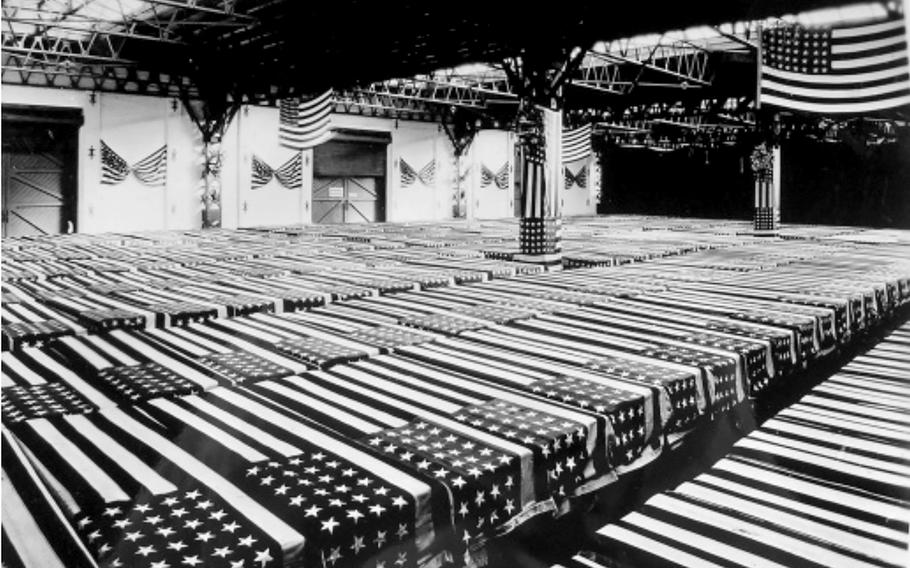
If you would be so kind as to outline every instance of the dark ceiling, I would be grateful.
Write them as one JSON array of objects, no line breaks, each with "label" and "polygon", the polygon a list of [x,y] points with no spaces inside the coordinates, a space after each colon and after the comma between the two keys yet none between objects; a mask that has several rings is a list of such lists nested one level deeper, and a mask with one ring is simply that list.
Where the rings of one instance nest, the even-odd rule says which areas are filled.
[{"label": "dark ceiling", "polygon": [[[185,43],[180,45],[130,40],[121,56],[138,62],[143,68],[196,77],[214,88],[229,89],[247,96],[318,92],[328,87],[345,88],[391,78],[406,77],[473,62],[498,63],[502,58],[531,53],[540,58],[562,59],[574,47],[589,48],[597,41],[733,21],[762,18],[845,4],[844,0],[728,0],[704,2],[660,1],[628,1],[624,2],[565,0],[550,5],[516,0],[482,1],[476,0],[412,1],[340,0],[317,2],[294,0],[236,0],[233,18],[221,25],[182,26],[171,36]],[[212,14],[187,11],[179,17],[211,20]]]}]

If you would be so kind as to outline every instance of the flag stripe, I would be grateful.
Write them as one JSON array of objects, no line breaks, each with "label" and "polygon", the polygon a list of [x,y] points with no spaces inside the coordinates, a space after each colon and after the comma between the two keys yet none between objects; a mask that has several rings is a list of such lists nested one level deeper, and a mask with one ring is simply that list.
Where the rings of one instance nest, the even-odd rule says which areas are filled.
[{"label": "flag stripe", "polygon": [[562,162],[571,162],[588,158],[591,153],[591,140],[592,126],[589,124],[574,130],[563,130],[562,135]]}]

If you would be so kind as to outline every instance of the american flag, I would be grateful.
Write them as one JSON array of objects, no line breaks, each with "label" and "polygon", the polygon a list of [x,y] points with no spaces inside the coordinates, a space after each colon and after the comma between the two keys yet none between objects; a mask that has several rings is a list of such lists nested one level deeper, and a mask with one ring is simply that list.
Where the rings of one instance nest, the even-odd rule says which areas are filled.
[{"label": "american flag", "polygon": [[403,158],[399,158],[399,165],[401,177],[401,185],[406,187],[414,184],[417,178],[417,171]]},{"label": "american flag", "polygon": [[102,140],[101,145],[101,162],[102,168],[101,183],[107,185],[115,185],[121,183],[132,173],[143,184],[153,186],[164,185],[166,180],[167,166],[167,146],[165,145],[150,154],[131,167],[128,163]]},{"label": "american flag", "polygon": [[263,160],[254,154],[251,161],[252,174],[251,183],[251,189],[258,189],[268,184],[271,180],[274,174],[274,172],[270,166]]},{"label": "american flag", "polygon": [[509,185],[510,164],[507,162],[495,173],[485,165],[482,165],[481,176],[481,185],[484,187],[494,184],[500,189],[507,189]]},{"label": "american flag", "polygon": [[591,155],[591,138],[592,126],[589,124],[573,130],[562,130],[562,161],[566,163],[586,159]]},{"label": "american flag", "polygon": [[532,142],[525,145],[524,157],[522,165],[522,176],[523,216],[527,218],[540,218],[547,215],[546,206],[545,147],[544,137],[531,136],[538,139],[536,144]]},{"label": "american flag", "polygon": [[578,172],[577,174],[573,174],[569,167],[564,167],[565,188],[570,189],[574,184],[583,189],[587,187],[587,180],[588,170],[587,166],[583,166]]},{"label": "american flag", "polygon": [[763,31],[760,94],[760,103],[801,111],[826,114],[867,113],[910,105],[910,68],[908,64],[907,43],[903,18],[899,13],[884,21],[859,25],[809,28],[794,24],[780,25]]},{"label": "american flag", "polygon": [[164,185],[166,181],[167,165],[167,146],[165,145],[137,163],[132,168],[132,172],[139,181],[145,185],[156,186]]},{"label": "american flag", "polygon": [[334,97],[334,92],[330,89],[309,101],[303,102],[295,98],[282,100],[280,106],[279,142],[284,146],[298,151],[316,146],[328,140],[331,136],[331,114]]},{"label": "american flag", "polygon": [[301,186],[303,177],[302,170],[302,154],[298,152],[274,171],[275,177],[281,185],[287,189],[295,189]]},{"label": "american flag", "polygon": [[116,185],[123,181],[129,176],[131,169],[128,163],[114,151],[103,141],[100,141],[101,151],[101,160],[102,168],[101,183],[107,185]]}]

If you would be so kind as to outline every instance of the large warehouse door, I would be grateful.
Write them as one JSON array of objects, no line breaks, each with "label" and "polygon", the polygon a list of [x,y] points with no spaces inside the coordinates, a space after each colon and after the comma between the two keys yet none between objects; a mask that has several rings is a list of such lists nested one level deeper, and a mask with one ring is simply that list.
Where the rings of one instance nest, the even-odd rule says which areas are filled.
[{"label": "large warehouse door", "polygon": [[385,217],[387,148],[390,138],[387,134],[350,135],[342,133],[333,140],[314,148],[313,212],[312,219],[314,223],[358,223],[383,221]]},{"label": "large warehouse door", "polygon": [[76,214],[78,126],[81,122],[81,112],[60,112],[10,109],[4,108],[2,126],[2,236],[15,236],[53,234],[75,230]]}]

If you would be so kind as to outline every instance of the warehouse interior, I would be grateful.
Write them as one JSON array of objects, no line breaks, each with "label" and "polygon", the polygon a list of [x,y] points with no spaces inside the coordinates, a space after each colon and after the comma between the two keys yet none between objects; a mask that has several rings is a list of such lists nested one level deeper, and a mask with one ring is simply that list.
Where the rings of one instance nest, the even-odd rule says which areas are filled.
[{"label": "warehouse interior", "polygon": [[2,11],[2,357],[2,562],[4,567],[467,567],[634,568],[656,566],[905,566],[910,532],[910,419],[910,70],[907,8],[901,1],[773,0],[612,5],[583,0],[543,8],[523,2],[292,2],[288,0],[4,0]]}]

